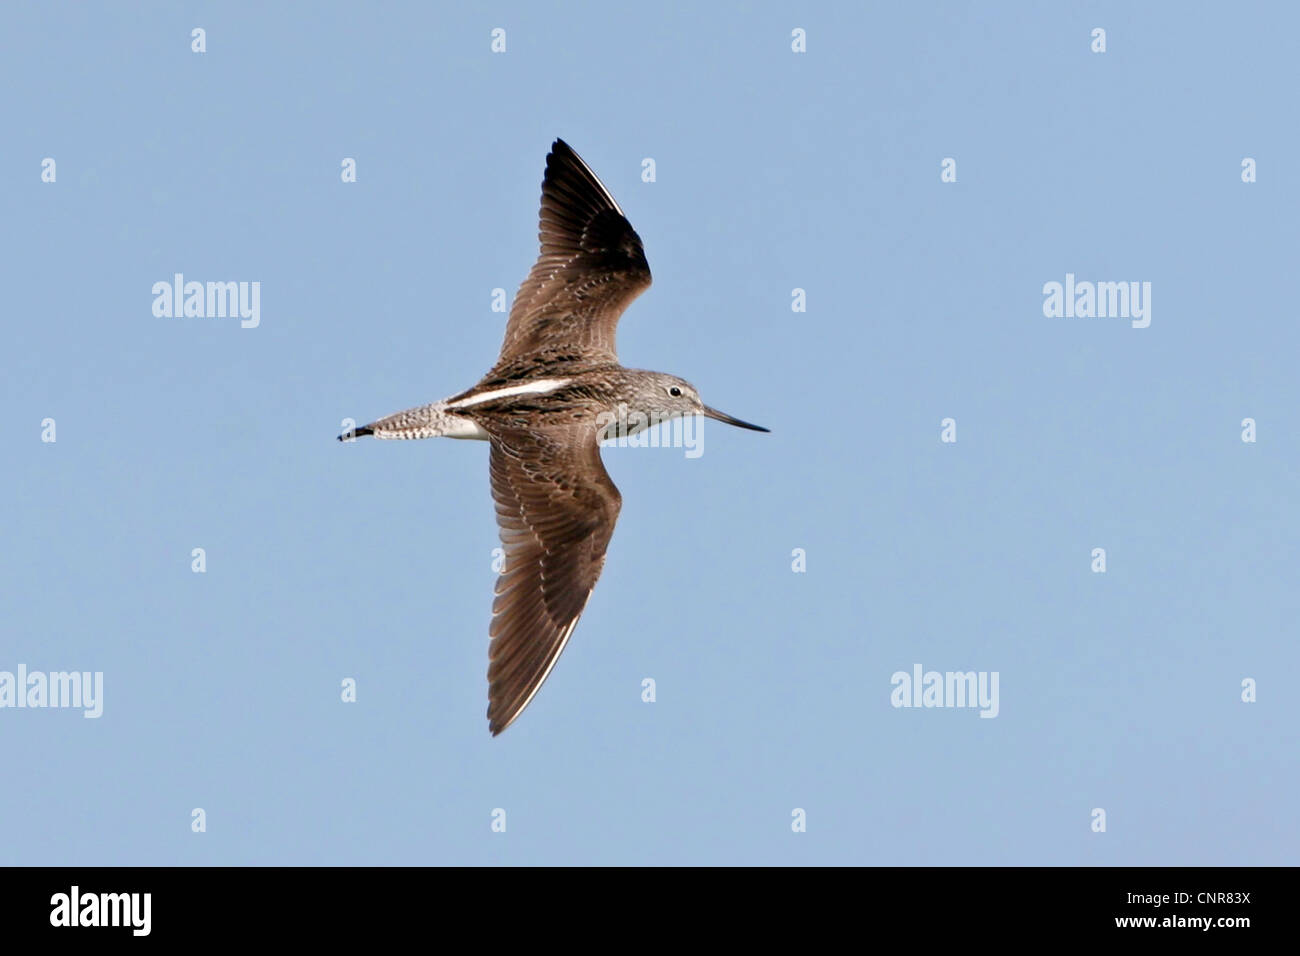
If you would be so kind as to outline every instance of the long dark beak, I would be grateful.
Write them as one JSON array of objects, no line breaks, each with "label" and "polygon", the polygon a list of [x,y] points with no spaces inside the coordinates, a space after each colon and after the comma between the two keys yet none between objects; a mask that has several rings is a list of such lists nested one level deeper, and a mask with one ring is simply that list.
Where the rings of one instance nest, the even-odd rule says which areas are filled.
[{"label": "long dark beak", "polygon": [[704,405],[703,413],[706,417],[739,427],[762,432],[770,432],[770,429],[741,420]]}]

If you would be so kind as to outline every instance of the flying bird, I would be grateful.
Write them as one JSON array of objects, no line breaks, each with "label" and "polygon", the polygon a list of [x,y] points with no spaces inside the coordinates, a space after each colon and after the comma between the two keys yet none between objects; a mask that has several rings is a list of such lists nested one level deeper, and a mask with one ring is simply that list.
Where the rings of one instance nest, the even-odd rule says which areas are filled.
[{"label": "flying bird", "polygon": [[563,651],[598,580],[621,505],[621,496],[603,466],[598,443],[613,433],[633,434],[653,424],[696,413],[756,432],[769,430],[704,406],[694,385],[669,374],[623,368],[615,350],[616,324],[624,311],[652,282],[641,240],[616,201],[592,171],[563,140],[556,139],[548,156],[542,187],[539,230],[540,254],[512,304],[499,360],[478,384],[445,400],[402,411],[339,436],[340,441],[368,435],[380,439],[460,438],[488,441],[490,482],[505,562],[495,586],[489,653],[489,730],[494,737],[507,728],[531,702]]}]

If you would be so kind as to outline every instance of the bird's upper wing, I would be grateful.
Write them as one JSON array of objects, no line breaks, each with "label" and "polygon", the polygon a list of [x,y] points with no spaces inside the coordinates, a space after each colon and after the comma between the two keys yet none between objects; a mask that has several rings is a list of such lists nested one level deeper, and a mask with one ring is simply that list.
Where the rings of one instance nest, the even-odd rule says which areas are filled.
[{"label": "bird's upper wing", "polygon": [[530,431],[491,429],[490,472],[498,525],[505,554],[504,569],[496,584],[491,627],[488,718],[493,736],[505,729],[529,703],[550,672],[569,639],[602,570],[605,554],[621,505],[621,496],[603,467],[596,438],[590,426],[562,426]]},{"label": "bird's upper wing", "polygon": [[640,239],[607,189],[577,154],[563,140],[556,140],[548,157],[542,188],[539,232],[540,256],[518,291],[509,318],[498,367],[510,365],[514,359],[554,347],[579,349],[596,357],[616,363],[615,335],[618,318],[630,303],[651,284],[651,276]]}]

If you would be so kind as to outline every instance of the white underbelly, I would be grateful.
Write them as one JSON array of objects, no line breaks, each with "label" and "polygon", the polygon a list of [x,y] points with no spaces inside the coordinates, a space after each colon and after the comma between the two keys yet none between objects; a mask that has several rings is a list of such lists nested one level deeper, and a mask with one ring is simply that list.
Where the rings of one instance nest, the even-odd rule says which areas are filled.
[{"label": "white underbelly", "polygon": [[466,440],[489,440],[489,433],[471,419],[448,413],[445,417],[445,429],[442,433],[443,437]]}]

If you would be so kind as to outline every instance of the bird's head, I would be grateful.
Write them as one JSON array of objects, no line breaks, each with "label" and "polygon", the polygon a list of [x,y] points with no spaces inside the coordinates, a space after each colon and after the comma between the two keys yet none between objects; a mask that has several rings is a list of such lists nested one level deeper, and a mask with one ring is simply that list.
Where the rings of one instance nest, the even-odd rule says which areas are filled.
[{"label": "bird's head", "polygon": [[742,428],[764,432],[770,429],[735,418],[704,404],[696,388],[690,383],[678,377],[659,372],[647,372],[639,374],[634,393],[636,398],[619,411],[623,421],[614,423],[610,433],[633,434],[653,425],[690,415],[700,415]]}]

